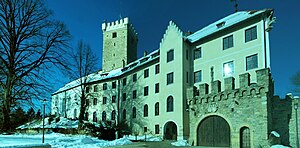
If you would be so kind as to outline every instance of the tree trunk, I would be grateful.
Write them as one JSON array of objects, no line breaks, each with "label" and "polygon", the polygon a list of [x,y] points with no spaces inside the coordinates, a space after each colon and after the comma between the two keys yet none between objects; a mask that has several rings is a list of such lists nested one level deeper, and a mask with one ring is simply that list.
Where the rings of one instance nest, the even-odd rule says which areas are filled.
[{"label": "tree trunk", "polygon": [[85,95],[84,92],[80,98],[81,99],[80,110],[79,117],[78,121],[79,119],[78,128],[79,130],[83,128],[83,123],[85,112],[85,99],[84,95]]},{"label": "tree trunk", "polygon": [[3,132],[9,132],[11,130],[10,125],[10,111],[9,106],[7,109],[6,105],[7,104],[5,104],[2,109],[3,119],[3,123],[1,129]]}]

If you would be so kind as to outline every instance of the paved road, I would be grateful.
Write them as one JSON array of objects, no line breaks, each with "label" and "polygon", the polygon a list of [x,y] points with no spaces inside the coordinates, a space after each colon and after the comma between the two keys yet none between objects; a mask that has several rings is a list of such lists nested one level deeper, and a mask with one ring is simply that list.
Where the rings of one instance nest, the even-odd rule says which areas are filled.
[{"label": "paved road", "polygon": [[192,146],[185,146],[187,147],[181,146],[175,146],[171,145],[171,141],[163,141],[159,142],[135,142],[131,144],[119,146],[109,147],[107,148],[122,148],[120,147],[125,148],[203,148],[205,147],[194,146],[190,147]]}]

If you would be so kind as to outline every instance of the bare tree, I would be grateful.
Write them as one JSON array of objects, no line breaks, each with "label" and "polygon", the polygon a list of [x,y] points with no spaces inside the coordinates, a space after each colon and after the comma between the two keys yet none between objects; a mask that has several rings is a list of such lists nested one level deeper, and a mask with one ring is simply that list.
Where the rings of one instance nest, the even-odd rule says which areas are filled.
[{"label": "bare tree", "polygon": [[34,98],[39,98],[47,89],[47,79],[45,74],[54,66],[65,66],[61,61],[62,61],[64,49],[67,45],[70,35],[64,24],[53,19],[51,11],[47,9],[43,0],[0,0],[0,63],[1,67],[0,72],[1,76],[0,85],[1,85],[0,90],[4,92],[1,95],[1,106],[3,117],[1,120],[3,120],[2,130],[6,131],[10,129],[10,114],[12,107],[19,105],[20,106],[22,102],[26,101],[30,102]]},{"label": "bare tree", "polygon": [[82,40],[78,42],[78,47],[71,53],[69,62],[70,68],[67,72],[71,79],[76,79],[78,86],[79,84],[79,88],[78,92],[74,92],[80,97],[80,107],[79,120],[79,124],[78,128],[81,129],[83,124],[84,117],[86,110],[87,106],[86,101],[90,94],[88,93],[89,89],[88,84],[89,79],[88,75],[93,73],[96,70],[98,58],[96,56],[92,51],[89,45],[85,44]]}]

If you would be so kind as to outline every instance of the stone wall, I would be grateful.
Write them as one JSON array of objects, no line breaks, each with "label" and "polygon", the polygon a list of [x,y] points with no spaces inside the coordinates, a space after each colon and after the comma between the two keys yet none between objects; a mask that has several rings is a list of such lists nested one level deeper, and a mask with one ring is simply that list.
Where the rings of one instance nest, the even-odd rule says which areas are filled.
[{"label": "stone wall", "polygon": [[218,116],[224,118],[230,126],[230,147],[240,147],[240,135],[241,129],[246,127],[250,129],[250,139],[251,147],[268,147],[268,136],[272,129],[271,124],[267,124],[272,120],[271,114],[268,113],[268,109],[273,91],[273,83],[269,69],[256,70],[257,79],[257,83],[250,84],[250,76],[248,73],[239,75],[240,88],[234,88],[235,84],[235,78],[225,78],[225,87],[224,91],[221,91],[221,81],[217,80],[211,83],[211,92],[209,95],[208,92],[209,84],[201,84],[197,87],[189,88],[187,94],[189,100],[190,122],[190,137],[189,142],[197,145],[198,140],[197,138],[199,125],[208,117],[213,116]]}]

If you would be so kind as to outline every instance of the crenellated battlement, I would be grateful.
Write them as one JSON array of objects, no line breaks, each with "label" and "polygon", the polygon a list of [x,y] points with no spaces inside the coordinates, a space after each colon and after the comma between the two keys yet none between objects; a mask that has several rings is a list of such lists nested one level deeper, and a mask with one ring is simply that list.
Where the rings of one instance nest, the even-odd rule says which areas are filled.
[{"label": "crenellated battlement", "polygon": [[118,20],[117,20],[113,22],[107,22],[109,23],[103,22],[102,25],[102,30],[105,31],[109,31],[122,28],[127,27],[129,27],[130,31],[131,30],[136,36],[137,34],[132,24],[130,24],[129,19],[127,16],[126,18],[125,18]]},{"label": "crenellated battlement", "polygon": [[[274,86],[272,84],[272,80],[269,69],[262,69],[256,71],[257,79],[256,77],[257,83],[250,83],[250,74],[248,73],[243,74],[239,75],[239,88],[235,88],[235,78],[231,77],[225,78],[224,81],[224,88],[222,92],[221,89],[221,81],[217,80],[212,82],[211,85],[207,84],[208,83],[201,84],[197,87],[192,87],[187,90],[187,95],[189,103],[189,105],[207,103],[211,102],[215,102],[225,100],[239,98],[254,96],[262,94],[265,95],[265,93],[269,92],[270,86]],[[209,88],[211,88],[210,93],[209,92]]]}]

